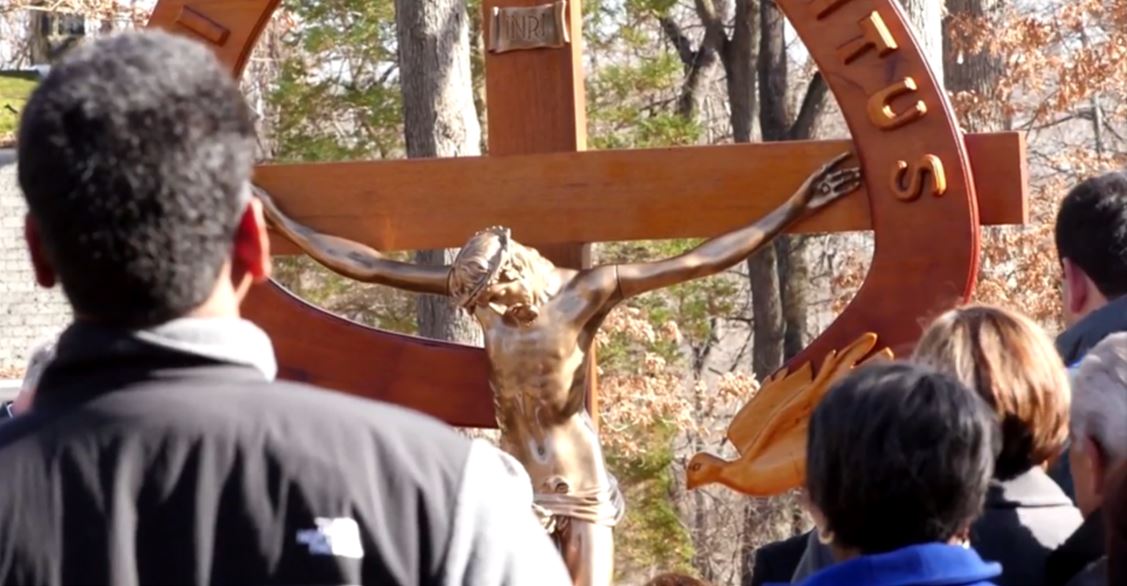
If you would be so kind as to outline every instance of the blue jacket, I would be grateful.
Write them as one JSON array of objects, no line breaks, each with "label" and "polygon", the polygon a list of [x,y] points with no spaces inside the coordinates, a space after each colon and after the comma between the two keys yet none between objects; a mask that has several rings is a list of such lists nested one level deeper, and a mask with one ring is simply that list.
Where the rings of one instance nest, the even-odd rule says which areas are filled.
[{"label": "blue jacket", "polygon": [[935,543],[911,546],[888,553],[862,556],[825,568],[802,582],[803,586],[994,586],[991,580],[1001,575],[1001,565],[984,562],[974,550],[958,546]]}]

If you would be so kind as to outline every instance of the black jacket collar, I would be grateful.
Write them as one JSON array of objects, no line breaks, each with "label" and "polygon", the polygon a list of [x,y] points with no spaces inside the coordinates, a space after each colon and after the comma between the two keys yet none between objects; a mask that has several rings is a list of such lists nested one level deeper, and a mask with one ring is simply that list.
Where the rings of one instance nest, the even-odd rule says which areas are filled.
[{"label": "black jacket collar", "polygon": [[1094,346],[1111,334],[1127,331],[1127,296],[1115,299],[1103,307],[1093,312],[1059,335],[1056,341],[1057,350],[1067,366],[1071,367],[1077,362]]},{"label": "black jacket collar", "polygon": [[[198,352],[162,342],[161,338],[128,330],[78,322],[68,327],[59,338],[54,359],[44,372],[35,397],[34,409],[47,408],[81,402],[96,395],[157,377],[169,378],[218,376],[225,380],[263,381],[268,378],[251,360],[221,359],[224,344],[212,344],[209,352]],[[241,340],[229,340],[231,345],[239,344]]]},{"label": "black jacket collar", "polygon": [[1106,552],[1103,510],[1098,509],[1085,519],[1083,523],[1069,538],[1050,554],[1046,563],[1047,584],[1065,584],[1089,565],[1099,560]]}]

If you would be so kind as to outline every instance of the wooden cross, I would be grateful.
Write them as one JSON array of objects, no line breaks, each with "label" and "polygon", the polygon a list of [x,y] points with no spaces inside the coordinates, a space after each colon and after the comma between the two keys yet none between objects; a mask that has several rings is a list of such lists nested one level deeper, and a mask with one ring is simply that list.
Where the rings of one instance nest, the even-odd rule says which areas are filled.
[{"label": "wooden cross", "polygon": [[[901,350],[913,344],[920,332],[920,320],[970,297],[977,272],[979,226],[1027,222],[1027,174],[1021,134],[962,135],[949,105],[926,64],[895,0],[777,0],[811,53],[841,105],[854,141],[801,142],[587,153],[580,0],[564,3],[560,21],[538,12],[534,24],[503,20],[521,16],[506,9],[535,6],[547,0],[484,0],[485,36],[492,41],[494,9],[500,9],[500,46],[546,45],[542,48],[488,53],[486,62],[490,156],[480,158],[260,166],[255,177],[295,219],[321,231],[363,242],[383,251],[455,247],[479,229],[500,223],[562,265],[579,268],[589,262],[586,242],[711,236],[761,217],[787,199],[811,171],[851,146],[858,152],[866,176],[866,190],[793,227],[794,232],[876,231],[875,259],[864,286],[842,316],[794,361],[819,363],[826,354],[846,346],[864,332],[876,332],[881,346]],[[324,312],[271,285],[256,290],[244,309],[272,335],[284,376],[416,408],[456,425],[494,427],[493,406],[482,350],[373,330]],[[241,72],[260,33],[278,4],[277,0],[159,0],[150,24],[207,41],[236,75]],[[273,240],[279,254],[296,252],[286,241]]]}]

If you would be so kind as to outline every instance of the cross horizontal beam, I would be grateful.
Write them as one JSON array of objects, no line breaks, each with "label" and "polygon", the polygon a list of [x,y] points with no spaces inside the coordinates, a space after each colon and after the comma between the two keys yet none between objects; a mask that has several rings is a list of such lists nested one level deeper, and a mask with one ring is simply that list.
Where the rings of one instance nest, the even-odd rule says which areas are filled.
[{"label": "cross horizontal beam", "polygon": [[[850,141],[808,141],[622,151],[597,151],[520,156],[343,163],[265,165],[258,167],[255,180],[275,197],[289,216],[320,231],[362,242],[381,251],[425,249],[460,246],[470,234],[491,225],[508,225],[518,240],[545,244],[706,237],[719,234],[764,216],[785,201],[811,172],[852,145]],[[969,158],[974,168],[980,218],[983,225],[1021,224],[1028,220],[1024,142],[1020,133],[966,135]],[[870,230],[872,225],[867,197],[860,195],[845,199],[792,228],[793,233],[821,233]],[[274,249],[277,254],[295,254],[294,246],[275,236]],[[891,181],[891,177],[869,176],[866,181]]]}]

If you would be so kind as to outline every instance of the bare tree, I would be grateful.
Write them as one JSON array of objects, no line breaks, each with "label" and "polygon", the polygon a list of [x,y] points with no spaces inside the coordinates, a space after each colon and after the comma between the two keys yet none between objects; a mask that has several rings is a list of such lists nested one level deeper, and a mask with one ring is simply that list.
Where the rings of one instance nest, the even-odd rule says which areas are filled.
[{"label": "bare tree", "polygon": [[907,13],[914,32],[926,58],[936,77],[941,82],[944,78],[944,58],[943,22],[944,4],[949,0],[900,0]]},{"label": "bare tree", "polygon": [[[399,60],[404,107],[407,154],[410,158],[474,156],[481,154],[481,126],[476,112],[471,72],[469,22],[464,0],[395,0]],[[420,334],[432,338],[480,344],[481,334],[475,324],[444,298],[420,296],[417,309]],[[416,262],[441,265],[452,263],[456,250],[434,250],[416,252]]]},{"label": "bare tree", "polygon": [[[785,361],[799,352],[806,344],[808,269],[805,253],[805,241],[800,237],[783,236],[747,260],[754,318],[752,367],[760,381],[781,367]],[[793,89],[800,86],[792,79],[786,49],[784,16],[773,0],[759,3],[759,48],[756,60],[760,127],[764,141],[802,140],[813,137],[817,123],[825,109],[828,88],[820,74],[815,74],[807,84],[797,112],[792,112]],[[747,506],[744,519],[744,556],[741,566],[743,583],[750,583],[754,552],[752,540],[767,516],[787,514],[788,507],[781,500],[776,507]],[[790,514],[798,515],[797,509],[790,508]]]},{"label": "bare tree", "polygon": [[44,65],[52,63],[80,41],[86,34],[86,15],[76,12],[49,10],[41,1],[30,6],[28,13],[28,36],[30,60],[32,65]]},{"label": "bare tree", "polygon": [[986,24],[991,24],[1003,4],[1002,0],[947,0],[947,14],[943,20],[944,66],[944,82],[948,91],[958,100],[965,95],[979,97],[973,107],[961,108],[963,115],[962,123],[967,131],[983,131],[1010,126],[1002,107],[1004,101],[995,95],[1005,67],[1000,56],[992,53],[982,37]]},{"label": "bare tree", "polygon": [[[796,354],[805,344],[807,304],[807,267],[804,242],[801,238],[784,236],[749,260],[748,266],[752,292],[755,333],[753,348],[753,370],[760,380],[781,367],[784,361]],[[799,140],[812,138],[818,120],[825,108],[828,89],[821,75],[816,73],[807,85],[797,113],[791,112],[793,82],[791,78],[786,49],[784,16],[774,2],[761,2],[759,6],[759,48],[757,64],[760,127],[764,141]]]}]

